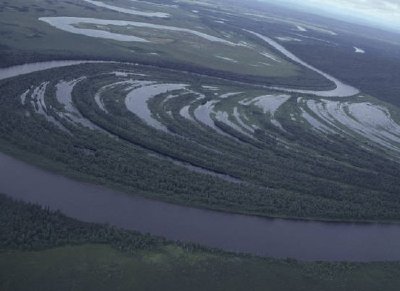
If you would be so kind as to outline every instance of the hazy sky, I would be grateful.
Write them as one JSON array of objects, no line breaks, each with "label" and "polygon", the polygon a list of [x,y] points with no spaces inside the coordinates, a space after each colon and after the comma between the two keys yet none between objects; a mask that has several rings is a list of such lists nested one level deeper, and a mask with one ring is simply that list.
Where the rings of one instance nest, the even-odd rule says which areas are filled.
[{"label": "hazy sky", "polygon": [[324,13],[333,16],[344,18],[351,20],[370,24],[371,25],[384,27],[400,31],[400,0],[267,0],[268,2],[279,3],[290,3],[293,8],[293,6],[310,8],[320,13]]}]

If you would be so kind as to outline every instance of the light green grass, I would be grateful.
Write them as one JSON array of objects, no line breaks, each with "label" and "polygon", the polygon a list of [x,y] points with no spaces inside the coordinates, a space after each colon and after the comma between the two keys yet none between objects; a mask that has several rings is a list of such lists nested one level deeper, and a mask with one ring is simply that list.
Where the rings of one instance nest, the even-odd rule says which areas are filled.
[{"label": "light green grass", "polygon": [[[285,61],[278,63],[270,67],[263,66],[257,67],[250,65],[269,60],[257,53],[261,51],[268,51],[268,49],[255,44],[255,49],[230,46],[199,39],[188,34],[138,28],[133,29],[134,35],[150,37],[154,42],[147,44],[132,42],[121,42],[107,39],[95,38],[66,32],[53,27],[48,24],[38,20],[41,17],[67,16],[144,22],[192,29],[220,37],[224,37],[223,33],[227,28],[215,28],[204,22],[201,18],[186,10],[178,8],[168,10],[172,17],[167,19],[148,18],[121,13],[95,6],[82,1],[27,1],[15,0],[12,4],[0,3],[0,16],[2,29],[0,29],[0,44],[11,50],[15,50],[25,54],[36,54],[52,56],[79,57],[121,59],[135,61],[158,62],[163,61],[180,63],[229,72],[258,76],[285,77],[297,75],[296,66]],[[242,40],[248,41],[243,34],[239,36],[232,33],[230,41],[235,42]],[[216,58],[217,55],[237,59],[240,63],[232,63],[228,61]],[[131,33],[120,27],[108,27],[115,32]],[[155,51],[159,56],[151,55]]]},{"label": "light green grass", "polygon": [[35,252],[7,251],[0,254],[0,289],[4,291],[19,290],[97,290],[175,290],[230,290],[284,290],[291,291],[302,290],[309,291],[350,290],[370,291],[374,290],[397,291],[400,287],[400,265],[395,263],[357,264],[299,263],[292,261],[278,261],[248,257],[200,252],[187,252],[180,247],[168,246],[157,251],[138,251],[131,256],[104,245],[85,245],[74,247],[70,246]]}]

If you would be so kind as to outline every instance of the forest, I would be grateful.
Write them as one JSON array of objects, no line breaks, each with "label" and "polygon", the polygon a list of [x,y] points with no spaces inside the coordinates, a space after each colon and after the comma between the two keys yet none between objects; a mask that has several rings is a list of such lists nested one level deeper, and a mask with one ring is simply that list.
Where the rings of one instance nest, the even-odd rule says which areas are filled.
[{"label": "forest", "polygon": [[0,290],[55,290],[72,290],[109,290],[113,286],[118,286],[118,290],[186,290],[204,290],[266,290],[280,291],[315,290],[352,290],[359,291],[398,290],[400,283],[400,263],[354,263],[300,262],[290,259],[280,260],[237,254],[233,254],[184,243],[172,243],[157,237],[118,229],[112,226],[81,222],[40,206],[13,200],[0,193]]}]

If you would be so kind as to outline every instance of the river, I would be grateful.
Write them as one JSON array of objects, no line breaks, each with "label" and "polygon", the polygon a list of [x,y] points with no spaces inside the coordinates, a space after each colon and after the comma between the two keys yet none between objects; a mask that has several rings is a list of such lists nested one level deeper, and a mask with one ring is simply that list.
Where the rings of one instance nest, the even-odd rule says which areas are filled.
[{"label": "river", "polygon": [[[301,260],[354,261],[371,261],[400,260],[400,225],[336,223],[311,222],[279,219],[270,219],[251,216],[231,214],[175,205],[133,196],[98,186],[72,180],[40,169],[0,153],[0,191],[12,197],[29,202],[34,202],[58,210],[71,217],[88,222],[107,223],[126,229],[163,236],[169,239],[195,242],[206,246],[219,248],[227,251],[244,252],[264,256],[283,258],[289,257]],[[0,80],[47,69],[93,62],[91,61],[56,61],[17,66],[0,70]]]},{"label": "river", "polygon": [[326,223],[264,218],[226,213],[175,205],[125,194],[103,187],[73,180],[43,170],[0,153],[0,192],[24,201],[37,203],[58,210],[71,217],[88,222],[107,223],[122,228],[163,236],[169,239],[194,242],[205,246],[214,247],[229,251],[242,252],[277,258],[293,258],[301,260],[354,261],[371,261],[400,260],[400,225],[382,224]]}]

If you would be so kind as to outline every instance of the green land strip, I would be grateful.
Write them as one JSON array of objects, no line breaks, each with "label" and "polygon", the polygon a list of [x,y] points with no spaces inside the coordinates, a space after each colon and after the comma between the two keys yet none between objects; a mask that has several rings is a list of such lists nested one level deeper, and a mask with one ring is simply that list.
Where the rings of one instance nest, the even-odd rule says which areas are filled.
[{"label": "green land strip", "polygon": [[0,194],[0,289],[5,291],[24,290],[152,290],[227,290],[316,291],[343,290],[362,291],[397,291],[400,287],[400,264],[396,262],[390,263],[330,263],[324,262],[306,263],[293,260],[279,260],[227,253],[221,251],[183,243],[172,243],[159,238],[121,230],[107,226],[80,222],[69,218],[57,212],[52,212],[38,206],[14,201]]}]

